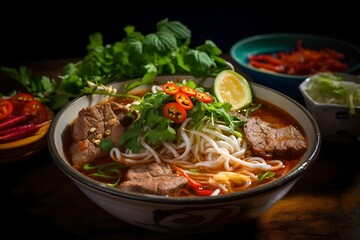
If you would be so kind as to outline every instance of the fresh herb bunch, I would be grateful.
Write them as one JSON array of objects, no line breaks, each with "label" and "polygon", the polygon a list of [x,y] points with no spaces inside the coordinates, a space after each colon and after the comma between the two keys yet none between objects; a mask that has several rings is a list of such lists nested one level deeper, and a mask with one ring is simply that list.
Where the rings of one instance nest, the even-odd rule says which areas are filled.
[{"label": "fresh herb bunch", "polygon": [[[174,96],[167,94],[162,91],[157,91],[159,92],[145,94],[138,104],[134,104],[132,107],[138,111],[141,117],[121,136],[120,145],[129,149],[133,152],[137,152],[141,147],[140,142],[143,140],[152,146],[155,146],[163,142],[174,142],[180,136],[177,136],[181,124],[175,124],[163,115],[163,109],[166,104],[174,100]],[[188,117],[192,119],[189,125],[197,129],[204,127],[210,122],[222,122],[228,125],[236,135],[241,135],[239,128],[246,122],[235,115],[230,113],[231,107],[230,103],[221,103],[216,101],[205,103],[193,98],[192,99],[194,106],[191,110],[188,110]],[[184,84],[178,84],[188,86],[198,91],[205,92],[204,88],[196,86],[196,84],[193,80],[189,80]],[[101,148],[106,151],[109,151],[113,146],[111,140],[102,140],[101,144]]]},{"label": "fresh herb bunch", "polygon": [[70,99],[82,95],[92,93],[88,86],[88,81],[98,85],[135,78],[142,78],[141,84],[151,82],[155,76],[165,74],[190,74],[196,77],[205,76],[214,76],[219,72],[227,68],[226,61],[220,56],[223,52],[212,41],[208,40],[202,45],[195,48],[190,48],[191,38],[191,31],[184,25],[178,21],[171,21],[165,19],[158,22],[156,32],[145,35],[136,31],[134,26],[126,26],[124,29],[126,35],[123,39],[112,44],[104,44],[102,33],[95,33],[89,37],[89,43],[87,47],[87,53],[83,59],[78,62],[67,64],[62,70],[59,83],[53,79],[46,77],[38,78],[31,75],[29,70],[23,67],[17,69],[2,67],[1,69],[6,73],[26,87],[26,89],[44,103],[48,104],[53,110],[57,110],[64,106]]}]

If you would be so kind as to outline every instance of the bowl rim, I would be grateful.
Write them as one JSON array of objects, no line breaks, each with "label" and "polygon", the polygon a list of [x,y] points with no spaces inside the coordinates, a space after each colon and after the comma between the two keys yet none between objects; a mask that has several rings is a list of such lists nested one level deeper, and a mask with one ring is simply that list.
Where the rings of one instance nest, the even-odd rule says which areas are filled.
[{"label": "bowl rim", "polygon": [[271,182],[250,189],[228,194],[213,196],[191,197],[171,197],[147,194],[124,191],[120,189],[108,186],[105,184],[100,183],[84,175],[77,171],[65,160],[64,161],[58,152],[57,152],[54,140],[55,138],[54,133],[58,122],[59,122],[62,115],[69,106],[79,101],[86,96],[81,96],[74,99],[68,103],[56,114],[50,127],[48,136],[47,136],[49,152],[54,162],[59,168],[64,173],[74,182],[94,191],[94,189],[101,192],[112,196],[140,202],[165,204],[172,205],[186,205],[190,204],[197,205],[212,204],[217,203],[221,204],[232,201],[249,198],[273,191],[282,186],[284,186],[298,180],[301,175],[315,162],[320,151],[321,141],[320,130],[314,118],[306,108],[290,97],[280,92],[265,86],[250,81],[250,84],[276,93],[291,102],[303,112],[307,116],[311,123],[311,126],[314,132],[314,145],[312,146],[313,150],[308,157],[301,164],[286,175]]},{"label": "bowl rim", "polygon": [[[290,33],[271,33],[267,34],[261,34],[245,38],[238,41],[230,48],[230,54],[233,59],[242,67],[246,69],[254,71],[260,74],[267,74],[272,75],[277,77],[295,79],[303,79],[312,75],[296,75],[277,73],[259,69],[248,65],[243,62],[242,59],[237,56],[236,51],[239,47],[241,45],[254,41],[263,39],[280,38],[294,37],[311,38],[328,41],[334,42],[340,45],[345,46],[350,49],[352,49],[352,52],[356,52],[360,57],[360,48],[353,44],[345,41],[334,38],[324,36],[316,34],[291,33]],[[360,62],[354,66],[343,73],[349,73],[354,72],[360,68]]]}]

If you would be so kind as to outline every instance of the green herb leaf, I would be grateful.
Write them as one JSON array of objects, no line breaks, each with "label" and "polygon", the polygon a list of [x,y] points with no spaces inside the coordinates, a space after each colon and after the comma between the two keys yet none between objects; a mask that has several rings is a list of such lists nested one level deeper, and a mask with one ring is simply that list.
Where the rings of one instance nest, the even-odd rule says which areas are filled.
[{"label": "green herb leaf", "polygon": [[259,177],[259,181],[261,182],[265,180],[266,179],[274,178],[276,175],[276,173],[274,172],[262,172],[257,176]]},{"label": "green herb leaf", "polygon": [[[63,104],[67,103],[66,99],[68,99],[68,94],[61,94],[58,90],[58,85],[56,81],[46,76],[38,77],[32,76],[31,72],[25,67],[19,67],[19,69],[13,68],[2,67],[1,70],[20,83],[30,93],[38,100],[48,105],[53,109],[58,109],[59,106],[55,105],[59,103]],[[64,100],[56,102],[53,101],[58,99],[57,95],[60,95],[65,98],[65,103]]]},{"label": "green herb leaf", "polygon": [[178,21],[168,21],[168,19],[164,19],[164,20],[158,22],[157,25],[157,29],[160,31],[168,31],[172,33],[176,38],[180,40],[182,39],[186,39],[191,37],[191,31],[184,25]]},{"label": "green herb leaf", "polygon": [[[149,82],[156,76],[160,74],[191,74],[197,77],[213,75],[218,72],[227,68],[225,60],[220,57],[221,51],[213,42],[207,41],[202,45],[194,49],[190,48],[191,38],[191,31],[184,25],[177,21],[170,21],[166,18],[157,23],[157,31],[146,35],[136,31],[134,26],[130,25],[123,28],[126,35],[124,38],[111,44],[105,44],[102,34],[98,32],[89,36],[89,42],[87,46],[87,53],[84,58],[77,62],[68,64],[63,68],[59,77],[60,84],[56,84],[55,80],[48,78],[39,79],[31,77],[31,72],[24,67],[18,69],[4,68],[0,69],[18,81],[32,93],[42,99],[42,101],[50,103],[54,110],[58,109],[65,105],[69,100],[87,93],[88,81],[98,84],[106,85],[111,82],[118,81],[122,81],[135,78],[142,78],[141,84]],[[128,86],[127,90],[133,88],[136,84]]]},{"label": "green herb leaf", "polygon": [[209,54],[211,56],[217,56],[222,54],[222,50],[216,46],[214,42],[210,40],[206,40],[204,45],[199,45],[201,46],[196,47],[196,50],[205,52]]},{"label": "green herb leaf", "polygon": [[114,147],[113,142],[109,139],[102,139],[100,143],[100,148],[101,150],[106,152],[110,152],[110,150]]},{"label": "green herb leaf", "polygon": [[144,39],[144,46],[146,47],[147,51],[156,51],[161,53],[164,54],[171,51],[175,50],[177,47],[177,42],[175,36],[171,33],[167,31],[160,31],[158,32],[146,35]]},{"label": "green herb leaf", "polygon": [[190,49],[189,49],[185,55],[184,57],[184,61],[186,65],[190,66],[191,71],[194,75],[196,77],[208,74],[211,72],[211,68],[215,68],[216,66],[215,62],[204,52],[196,50]]},{"label": "green herb leaf", "polygon": [[103,46],[103,38],[101,33],[97,32],[98,33],[94,33],[94,34],[89,36],[89,43],[87,47],[88,51],[97,50],[95,49],[102,48]]}]

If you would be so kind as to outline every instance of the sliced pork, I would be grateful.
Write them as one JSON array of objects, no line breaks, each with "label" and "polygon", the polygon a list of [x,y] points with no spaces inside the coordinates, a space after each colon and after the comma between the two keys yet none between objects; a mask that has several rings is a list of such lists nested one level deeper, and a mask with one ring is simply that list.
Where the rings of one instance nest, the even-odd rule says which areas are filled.
[{"label": "sliced pork", "polygon": [[249,118],[247,123],[244,126],[244,130],[245,136],[249,144],[254,152],[258,155],[264,157],[286,156],[297,155],[302,154],[307,148],[307,142],[305,138],[301,132],[293,126],[291,125],[284,127],[278,127],[269,123],[262,121],[260,118],[257,117],[253,118]]},{"label": "sliced pork", "polygon": [[174,194],[179,192],[188,185],[188,181],[185,177],[176,175],[168,164],[162,163],[153,163],[149,164],[133,165],[128,171],[126,175],[125,180],[120,186],[120,188],[127,191],[160,195],[167,195]]},{"label": "sliced pork", "polygon": [[107,102],[84,108],[80,111],[76,120],[73,126],[73,130],[72,135],[75,143],[70,147],[70,152],[73,164],[75,167],[79,167],[91,162],[95,159],[101,157],[106,154],[100,150],[99,146],[102,139],[109,139],[113,142],[114,146],[118,145],[120,136],[121,136],[125,128],[134,122],[138,116],[137,112],[115,102]]}]

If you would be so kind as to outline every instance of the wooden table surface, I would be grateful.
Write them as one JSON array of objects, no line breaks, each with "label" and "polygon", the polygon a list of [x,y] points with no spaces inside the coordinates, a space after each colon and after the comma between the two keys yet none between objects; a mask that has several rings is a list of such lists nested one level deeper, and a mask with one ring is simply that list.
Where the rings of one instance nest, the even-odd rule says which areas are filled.
[{"label": "wooden table surface", "polygon": [[[187,235],[172,235],[149,231],[136,227],[117,219],[97,206],[84,195],[74,184],[53,162],[46,146],[41,150],[29,158],[22,161],[10,163],[1,163],[0,167],[1,207],[0,215],[2,219],[1,230],[2,236],[11,236],[10,240],[19,237],[46,239],[188,239]],[[236,239],[325,239],[329,240],[348,239],[360,239],[360,141],[347,143],[341,143],[322,141],[320,154],[314,164],[289,192],[286,196],[257,219],[244,225],[234,224],[226,226],[223,230],[213,233],[198,235],[206,239],[222,239],[225,234]],[[68,60],[53,60],[28,65],[37,73],[56,77],[58,72]],[[0,74],[0,86],[2,90],[9,86],[6,77]]]}]

